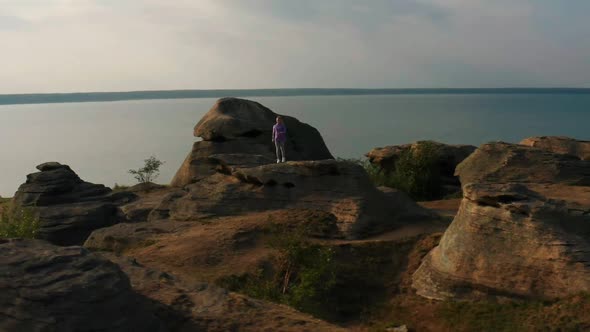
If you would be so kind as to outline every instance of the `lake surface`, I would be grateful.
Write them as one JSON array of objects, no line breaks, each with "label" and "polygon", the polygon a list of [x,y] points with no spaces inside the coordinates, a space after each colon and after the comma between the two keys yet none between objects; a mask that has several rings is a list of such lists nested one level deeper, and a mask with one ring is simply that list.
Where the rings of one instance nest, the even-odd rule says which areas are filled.
[{"label": "lake surface", "polygon": [[[422,94],[414,95],[325,96],[271,97],[248,98],[258,101],[278,113],[293,116],[317,128],[322,134],[327,145],[335,156],[359,158],[374,147],[412,142],[417,140],[430,139],[453,144],[463,143],[477,145],[490,141],[517,142],[526,137],[544,135],[563,135],[590,140],[590,94]],[[28,173],[35,172],[35,166],[45,161],[57,161],[70,165],[83,180],[112,186],[116,184],[133,184],[135,180],[127,173],[128,169],[141,167],[145,158],[154,155],[165,162],[157,182],[164,183],[169,182],[197,139],[192,136],[193,127],[215,102],[213,98],[84,103],[9,105],[0,106],[0,196],[11,197]]]}]

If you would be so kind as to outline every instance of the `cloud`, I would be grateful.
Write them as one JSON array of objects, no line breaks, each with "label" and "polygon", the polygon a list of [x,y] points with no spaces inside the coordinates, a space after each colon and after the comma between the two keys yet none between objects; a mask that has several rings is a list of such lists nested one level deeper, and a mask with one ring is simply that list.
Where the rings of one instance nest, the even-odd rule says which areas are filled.
[{"label": "cloud", "polygon": [[199,88],[340,87],[442,87],[539,86],[588,86],[590,41],[585,33],[590,24],[581,13],[585,2],[572,1],[571,7],[544,0],[492,1],[472,0],[378,0],[363,2],[351,0],[293,1],[259,0],[182,0],[170,1],[148,0],[15,0],[4,2],[0,10],[0,37],[4,44],[0,74],[1,93],[76,91]]}]

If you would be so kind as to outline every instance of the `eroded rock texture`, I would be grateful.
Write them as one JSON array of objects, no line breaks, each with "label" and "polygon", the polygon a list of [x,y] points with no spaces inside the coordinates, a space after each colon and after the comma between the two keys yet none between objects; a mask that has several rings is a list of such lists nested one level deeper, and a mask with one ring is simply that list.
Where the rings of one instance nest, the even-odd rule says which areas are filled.
[{"label": "eroded rock texture", "polygon": [[456,217],[443,236],[439,245],[429,253],[413,277],[413,286],[419,295],[435,299],[457,298],[474,299],[493,297],[514,297],[551,299],[590,290],[590,187],[581,185],[588,183],[590,163],[576,158],[525,146],[503,143],[489,143],[481,147],[456,168],[463,185],[464,197]]},{"label": "eroded rock texture", "polygon": [[463,186],[468,183],[505,183],[509,182],[536,183],[560,183],[572,185],[590,185],[590,163],[583,161],[573,156],[554,153],[546,150],[502,142],[495,142],[482,145],[472,155],[457,166],[456,173]]},{"label": "eroded rock texture", "polygon": [[167,273],[145,267],[130,259],[107,254],[90,253],[87,249],[78,246],[59,247],[40,240],[14,240],[0,240],[0,331],[46,331],[50,332],[89,331],[143,331],[150,332],[185,331],[341,331],[342,329],[287,307],[249,298],[203,282],[187,282]]},{"label": "eroded rock texture", "polygon": [[117,265],[81,247],[58,247],[41,240],[0,240],[0,331],[7,331],[166,331],[159,320],[150,309],[149,304],[132,290],[129,280]]},{"label": "eroded rock texture", "polygon": [[44,239],[59,245],[67,245],[82,244],[91,232],[95,229],[112,225],[117,222],[117,203],[131,201],[134,197],[132,193],[112,194],[110,189],[102,185],[94,184],[83,181],[78,176],[69,166],[60,164],[55,161],[37,166],[40,172],[29,174],[26,183],[22,184],[15,194],[14,201],[16,206],[32,208],[39,217],[40,223],[39,238]]},{"label": "eroded rock texture", "polygon": [[386,194],[374,187],[363,168],[351,162],[331,160],[307,161],[292,162],[237,169],[212,175],[186,187],[187,194],[171,202],[164,202],[165,207],[157,208],[167,213],[172,220],[191,220],[213,216],[232,215],[251,212],[290,208],[313,209],[329,212],[336,216],[338,226],[343,236],[351,238],[360,237],[394,228],[402,223],[435,218],[433,213],[417,205],[403,193]]}]

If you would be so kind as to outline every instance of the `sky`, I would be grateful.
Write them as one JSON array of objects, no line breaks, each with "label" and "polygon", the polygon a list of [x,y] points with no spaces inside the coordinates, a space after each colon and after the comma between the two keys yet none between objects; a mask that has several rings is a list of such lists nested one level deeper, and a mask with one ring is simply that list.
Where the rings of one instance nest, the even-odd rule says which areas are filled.
[{"label": "sky", "polygon": [[536,87],[590,87],[590,1],[585,0],[280,0],[0,0],[0,94],[20,93],[181,89],[300,88],[342,87],[347,88],[421,88]]}]

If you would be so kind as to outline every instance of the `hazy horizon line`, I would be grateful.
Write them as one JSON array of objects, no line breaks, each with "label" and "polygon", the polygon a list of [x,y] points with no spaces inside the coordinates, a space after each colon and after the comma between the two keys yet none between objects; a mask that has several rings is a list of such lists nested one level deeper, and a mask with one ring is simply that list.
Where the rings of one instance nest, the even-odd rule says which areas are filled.
[{"label": "hazy horizon line", "polygon": [[253,89],[195,89],[108,91],[82,92],[32,93],[8,94],[0,94],[0,105],[55,103],[97,102],[136,100],[163,99],[208,98],[237,97],[266,97],[309,96],[363,95],[425,94],[552,94],[590,94],[590,88],[574,87],[502,87],[498,88],[275,88]]}]

